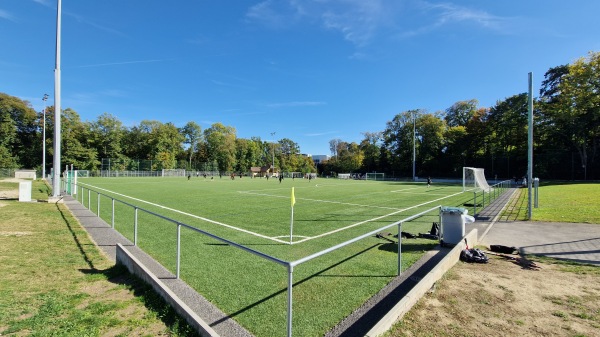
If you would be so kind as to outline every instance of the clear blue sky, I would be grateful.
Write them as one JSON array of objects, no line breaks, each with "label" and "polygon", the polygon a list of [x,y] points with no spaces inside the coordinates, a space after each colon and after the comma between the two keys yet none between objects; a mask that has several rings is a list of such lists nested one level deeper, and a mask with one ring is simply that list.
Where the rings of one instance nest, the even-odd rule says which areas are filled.
[{"label": "clear blue sky", "polygon": [[[381,131],[396,114],[411,109],[444,110],[459,100],[478,99],[482,107],[492,107],[498,100],[527,91],[527,72],[533,72],[536,94],[547,70],[600,50],[600,0],[462,1],[378,0],[173,0],[62,0],[62,108],[72,108],[86,121],[93,121],[104,112],[114,115],[129,127],[147,119],[174,123],[177,127],[193,120],[205,129],[217,121],[236,128],[238,137],[247,138],[254,136],[267,140],[289,138],[298,143],[303,153],[330,154],[329,141],[335,138],[360,142],[363,132]],[[43,93],[50,94],[49,105],[54,103],[54,80],[56,16],[57,0],[0,0],[0,91],[29,101],[37,111],[41,111]]]}]

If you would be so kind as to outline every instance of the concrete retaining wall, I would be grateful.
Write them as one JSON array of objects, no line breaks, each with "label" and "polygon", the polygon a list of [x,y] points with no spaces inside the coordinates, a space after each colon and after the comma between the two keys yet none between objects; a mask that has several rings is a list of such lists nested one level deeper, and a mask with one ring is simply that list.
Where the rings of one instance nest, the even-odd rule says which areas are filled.
[{"label": "concrete retaining wall", "polygon": [[[460,256],[460,252],[466,247],[463,240],[453,248],[426,276],[422,278],[416,286],[391,309],[366,335],[370,337],[380,336],[386,332],[422,298],[444,274],[458,262]],[[474,247],[477,243],[477,229],[474,229],[465,236],[470,248]]]},{"label": "concrete retaining wall", "polygon": [[150,285],[151,285],[155,292],[160,295],[163,299],[175,309],[177,313],[187,321],[201,336],[208,337],[218,337],[219,335],[205,322],[196,314],[182,301],[159,279],[150,272],[147,268],[119,243],[116,244],[116,263],[126,266],[130,273],[138,277]]}]

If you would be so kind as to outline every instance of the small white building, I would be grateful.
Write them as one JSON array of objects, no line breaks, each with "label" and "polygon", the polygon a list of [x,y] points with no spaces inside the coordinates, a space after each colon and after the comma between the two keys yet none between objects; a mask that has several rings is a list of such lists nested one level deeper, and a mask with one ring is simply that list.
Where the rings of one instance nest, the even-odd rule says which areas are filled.
[{"label": "small white building", "polygon": [[319,164],[324,162],[330,159],[331,158],[327,155],[311,155],[311,157],[313,161],[315,164]]}]

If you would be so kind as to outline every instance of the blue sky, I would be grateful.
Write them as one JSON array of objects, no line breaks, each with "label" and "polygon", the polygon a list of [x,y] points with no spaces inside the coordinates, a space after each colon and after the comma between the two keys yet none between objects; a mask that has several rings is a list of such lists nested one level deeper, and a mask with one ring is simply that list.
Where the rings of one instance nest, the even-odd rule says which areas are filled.
[{"label": "blue sky", "polygon": [[[533,72],[535,93],[549,68],[568,63],[600,49],[600,0],[467,1],[375,0],[267,0],[252,1],[194,0],[62,0],[62,108],[72,108],[86,121],[93,121],[102,113],[111,113],[129,127],[145,119],[171,122],[178,126],[194,120],[204,129],[217,121],[236,128],[239,138],[260,137],[265,140],[288,138],[298,143],[303,153],[328,155],[330,139],[361,142],[363,132],[381,131],[396,114],[411,109],[444,110],[459,100],[477,99],[482,107],[492,107],[498,100],[527,91],[527,73]],[[49,105],[54,103],[54,83],[56,16],[57,0],[0,0],[0,91],[30,101],[35,110],[42,111],[42,95],[49,94]]]}]

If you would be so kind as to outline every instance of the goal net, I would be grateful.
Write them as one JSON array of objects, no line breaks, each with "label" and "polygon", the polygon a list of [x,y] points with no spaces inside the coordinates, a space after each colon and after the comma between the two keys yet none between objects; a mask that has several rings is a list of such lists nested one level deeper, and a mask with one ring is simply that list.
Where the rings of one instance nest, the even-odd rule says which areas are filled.
[{"label": "goal net", "polygon": [[463,191],[470,189],[477,188],[486,191],[490,191],[490,186],[489,186],[485,177],[484,170],[483,168],[463,167]]},{"label": "goal net", "polygon": [[186,175],[186,170],[184,169],[163,169],[162,172],[162,176],[165,177],[185,177]]},{"label": "goal net", "polygon": [[337,178],[340,179],[350,179],[350,173],[341,173],[337,175]]},{"label": "goal net", "polygon": [[365,179],[368,180],[372,180],[381,181],[385,179],[385,174],[383,173],[366,173]]},{"label": "goal net", "polygon": [[75,176],[78,177],[83,177],[87,178],[91,176],[90,175],[89,170],[75,170]]}]

